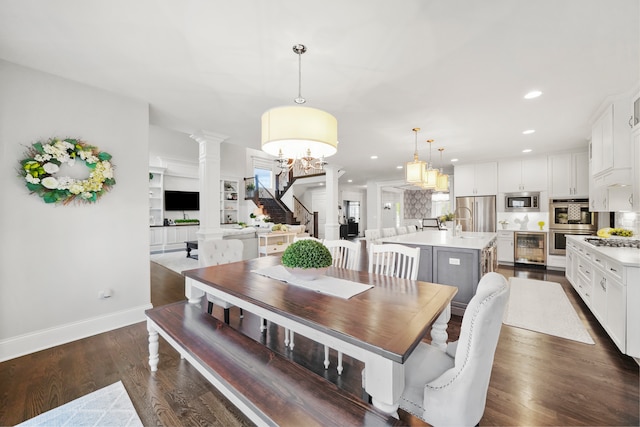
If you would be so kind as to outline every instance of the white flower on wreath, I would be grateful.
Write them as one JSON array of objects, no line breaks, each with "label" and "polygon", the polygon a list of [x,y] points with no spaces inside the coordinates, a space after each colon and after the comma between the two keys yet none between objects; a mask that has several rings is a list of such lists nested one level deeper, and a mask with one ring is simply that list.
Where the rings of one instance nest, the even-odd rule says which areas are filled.
[{"label": "white flower on wreath", "polygon": [[55,173],[59,171],[59,166],[54,163],[48,162],[43,165],[43,169],[48,173],[51,174]]},{"label": "white flower on wreath", "polygon": [[26,181],[33,184],[37,184],[40,183],[40,179],[32,176],[31,174],[27,174],[25,177]]},{"label": "white flower on wreath", "polygon": [[45,187],[49,189],[57,189],[58,187],[58,180],[55,178],[50,176],[45,178],[41,182],[44,187]]}]

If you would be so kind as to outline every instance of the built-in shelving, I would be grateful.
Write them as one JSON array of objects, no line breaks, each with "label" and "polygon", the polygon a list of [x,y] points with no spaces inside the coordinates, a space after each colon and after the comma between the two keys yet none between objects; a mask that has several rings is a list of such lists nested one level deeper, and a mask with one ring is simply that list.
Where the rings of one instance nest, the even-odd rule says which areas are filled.
[{"label": "built-in shelving", "polygon": [[162,225],[164,216],[164,169],[158,168],[150,168],[149,173],[149,217],[150,225]]},{"label": "built-in shelving", "polygon": [[239,182],[236,180],[226,180],[221,180],[220,196],[221,194],[220,209],[220,220],[221,224],[234,224],[238,222],[238,211],[239,203],[238,199],[239,195]]}]

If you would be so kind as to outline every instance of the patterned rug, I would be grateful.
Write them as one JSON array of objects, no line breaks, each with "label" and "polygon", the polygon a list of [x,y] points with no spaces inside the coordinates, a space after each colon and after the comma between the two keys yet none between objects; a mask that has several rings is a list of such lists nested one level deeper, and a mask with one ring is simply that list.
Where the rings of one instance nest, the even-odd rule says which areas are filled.
[{"label": "patterned rug", "polygon": [[503,324],[589,344],[595,343],[585,328],[559,283],[519,278],[510,278],[510,296],[503,320]]},{"label": "patterned rug", "polygon": [[85,426],[108,427],[114,426],[142,427],[143,425],[121,381],[115,383],[30,419],[17,426]]}]

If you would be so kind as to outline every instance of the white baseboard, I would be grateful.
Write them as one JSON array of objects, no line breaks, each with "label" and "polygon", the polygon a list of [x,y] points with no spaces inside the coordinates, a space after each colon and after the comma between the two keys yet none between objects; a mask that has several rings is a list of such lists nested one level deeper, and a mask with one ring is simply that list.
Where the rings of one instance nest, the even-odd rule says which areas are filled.
[{"label": "white baseboard", "polygon": [[67,324],[57,326],[10,338],[0,341],[0,362],[8,360],[28,354],[98,334],[147,320],[143,311],[154,307],[149,304],[126,310]]}]

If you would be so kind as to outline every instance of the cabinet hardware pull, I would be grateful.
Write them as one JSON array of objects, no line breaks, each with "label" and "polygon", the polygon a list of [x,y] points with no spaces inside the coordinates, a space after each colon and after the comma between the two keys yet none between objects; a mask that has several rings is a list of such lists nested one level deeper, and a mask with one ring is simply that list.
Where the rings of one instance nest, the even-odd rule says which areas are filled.
[{"label": "cabinet hardware pull", "polygon": [[633,117],[634,119],[633,115],[632,115],[629,120],[628,123],[631,129],[632,127],[633,129]]},{"label": "cabinet hardware pull", "polygon": [[613,268],[610,268],[610,271],[618,273],[617,272],[617,270]]}]

